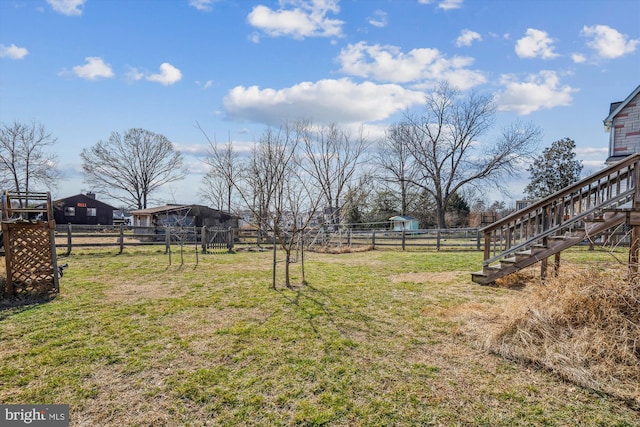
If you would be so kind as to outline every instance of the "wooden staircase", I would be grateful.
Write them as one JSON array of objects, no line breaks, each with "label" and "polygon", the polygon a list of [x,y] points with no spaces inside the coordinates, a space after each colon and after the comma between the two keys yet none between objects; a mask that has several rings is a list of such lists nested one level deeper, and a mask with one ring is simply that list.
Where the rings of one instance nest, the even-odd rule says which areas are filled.
[{"label": "wooden staircase", "polygon": [[480,230],[484,235],[484,258],[482,270],[472,274],[472,281],[481,284],[489,284],[501,278],[541,261],[541,276],[546,277],[547,258],[555,256],[555,267],[559,264],[560,252],[587,239],[592,240],[597,236],[622,225],[630,227],[632,231],[630,250],[630,267],[637,270],[638,254],[638,243],[640,237],[640,152],[627,158],[546,198],[541,200]]}]

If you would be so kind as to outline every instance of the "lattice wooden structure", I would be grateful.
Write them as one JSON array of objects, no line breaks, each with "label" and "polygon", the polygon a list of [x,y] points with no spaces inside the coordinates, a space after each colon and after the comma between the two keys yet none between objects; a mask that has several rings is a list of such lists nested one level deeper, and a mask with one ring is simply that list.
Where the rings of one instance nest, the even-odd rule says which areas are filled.
[{"label": "lattice wooden structure", "polygon": [[50,193],[30,193],[5,191],[2,197],[2,236],[4,245],[7,279],[6,277],[5,296],[24,296],[50,294],[59,292],[59,272],[57,266],[55,246],[55,228]]}]

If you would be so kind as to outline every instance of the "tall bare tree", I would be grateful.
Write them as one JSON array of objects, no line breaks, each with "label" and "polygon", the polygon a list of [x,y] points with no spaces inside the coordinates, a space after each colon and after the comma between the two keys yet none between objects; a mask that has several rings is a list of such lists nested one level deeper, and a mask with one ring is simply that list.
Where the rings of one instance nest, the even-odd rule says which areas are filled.
[{"label": "tall bare tree", "polygon": [[0,129],[0,187],[19,192],[29,192],[35,189],[50,189],[56,187],[56,180],[60,175],[57,166],[57,159],[56,155],[46,150],[57,143],[57,139],[41,124],[34,122],[28,124],[15,121],[11,124],[1,124]]},{"label": "tall bare tree", "polygon": [[341,220],[340,212],[343,206],[345,193],[348,189],[348,185],[353,179],[360,165],[366,161],[363,156],[369,144],[361,128],[354,138],[349,131],[338,127],[335,123],[325,126],[315,127],[309,122],[298,122],[297,125],[302,135],[304,150],[306,154],[305,171],[315,179],[322,192],[326,207],[330,214],[330,223],[334,225],[340,224]]},{"label": "tall bare tree", "polygon": [[210,168],[203,178],[201,190],[201,195],[215,207],[222,210],[232,211],[232,202],[234,190],[234,182],[240,177],[240,165],[238,154],[233,148],[232,142],[230,140],[221,147],[215,139],[211,140],[200,126],[198,126],[209,143],[210,148],[205,162]]},{"label": "tall bare tree", "polygon": [[400,123],[392,125],[387,129],[385,137],[378,143],[377,152],[374,160],[377,165],[380,172],[378,178],[384,182],[399,195],[401,215],[407,215],[409,211],[415,191],[411,191],[416,187],[414,183],[416,172],[415,161],[404,138],[408,131],[404,127],[408,125]]},{"label": "tall bare tree", "polygon": [[445,227],[445,214],[450,198],[465,187],[490,183],[496,188],[503,188],[504,178],[516,173],[523,158],[532,156],[539,143],[541,135],[540,129],[535,125],[517,123],[505,128],[497,141],[491,144],[480,144],[479,138],[487,133],[493,127],[496,109],[492,97],[480,95],[473,92],[463,97],[459,91],[442,82],[433,92],[427,95],[425,113],[419,116],[407,114],[401,128],[403,132],[403,138],[418,167],[418,174],[412,181],[432,195],[435,200],[439,227]]},{"label": "tall bare tree", "polygon": [[83,169],[85,176],[85,181],[95,189],[101,190],[110,197],[120,201],[128,205],[143,209],[147,208],[150,195],[165,184],[183,179],[186,174],[181,153],[175,150],[172,143],[164,136],[141,128],[133,128],[122,134],[114,131],[107,141],[100,141],[90,148],[83,149],[80,155],[83,161]]}]

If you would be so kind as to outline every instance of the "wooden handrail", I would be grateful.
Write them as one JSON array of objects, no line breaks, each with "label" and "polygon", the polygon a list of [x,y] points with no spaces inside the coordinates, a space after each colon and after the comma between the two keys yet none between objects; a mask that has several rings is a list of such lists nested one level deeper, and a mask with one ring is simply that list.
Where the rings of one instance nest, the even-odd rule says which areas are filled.
[{"label": "wooden handrail", "polygon": [[[484,266],[555,234],[566,231],[589,216],[602,213],[604,209],[612,209],[630,201],[635,208],[640,207],[640,153],[637,153],[565,188],[480,230],[485,235]],[[494,256],[491,255],[493,245]]]},{"label": "wooden handrail", "polygon": [[570,195],[580,189],[585,185],[610,175],[613,172],[623,169],[640,161],[640,153],[636,153],[619,162],[614,164],[591,176],[581,180],[549,196],[534,203],[519,211],[515,212],[488,226],[481,229],[480,231],[485,233],[490,232],[511,221],[515,218],[521,217],[549,204],[550,201],[556,200],[563,196]]}]

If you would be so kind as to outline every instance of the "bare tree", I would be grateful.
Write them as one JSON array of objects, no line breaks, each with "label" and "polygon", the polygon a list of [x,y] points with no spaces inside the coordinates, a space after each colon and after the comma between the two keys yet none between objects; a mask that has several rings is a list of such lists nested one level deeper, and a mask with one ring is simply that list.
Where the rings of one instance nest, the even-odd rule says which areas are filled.
[{"label": "bare tree", "polygon": [[[241,166],[241,173],[236,174],[237,168],[220,168],[219,171],[232,185],[249,210],[260,231],[270,233],[274,241],[274,255],[272,288],[276,289],[276,248],[278,247],[285,253],[285,286],[291,287],[290,265],[294,262],[293,253],[301,242],[302,237],[314,218],[320,199],[319,193],[307,175],[302,172],[301,165],[300,147],[301,135],[298,127],[286,125],[277,130],[267,129],[253,148],[251,157]],[[304,260],[300,259],[302,279],[304,283]]]},{"label": "bare tree", "polygon": [[441,83],[433,92],[426,97],[426,109],[422,116],[406,115],[406,121],[402,125],[403,138],[419,169],[419,174],[412,181],[431,194],[435,200],[439,227],[445,227],[445,212],[450,198],[464,187],[489,183],[496,188],[501,188],[505,177],[515,174],[523,158],[532,156],[540,140],[541,132],[537,126],[517,123],[504,129],[498,141],[485,147],[480,145],[479,138],[488,132],[494,124],[495,106],[491,97],[471,93],[463,98],[460,92],[445,83]]},{"label": "bare tree", "polygon": [[404,127],[408,125],[400,123],[392,125],[388,128],[384,139],[379,142],[377,152],[374,161],[379,166],[378,170],[382,173],[377,177],[389,186],[398,190],[396,194],[399,194],[401,215],[407,215],[411,206],[412,196],[416,194],[412,190],[415,186],[416,169],[414,159],[404,138],[408,131]]},{"label": "bare tree", "polygon": [[141,209],[147,208],[147,203],[151,194],[165,184],[183,179],[186,174],[181,154],[174,150],[173,144],[165,136],[143,129],[135,128],[127,131],[123,134],[114,131],[107,141],[100,141],[93,146],[82,150],[81,155],[86,182],[96,189],[101,190],[110,197]]},{"label": "bare tree", "polygon": [[323,194],[324,202],[331,216],[330,223],[334,225],[340,224],[341,220],[340,210],[343,206],[345,193],[348,185],[352,180],[359,166],[366,160],[362,157],[369,145],[361,129],[356,137],[352,138],[351,133],[333,124],[314,128],[310,122],[299,122],[297,125],[302,135],[306,160],[304,168],[307,173],[315,179]]},{"label": "bare tree", "polygon": [[57,139],[40,124],[34,122],[27,124],[15,121],[10,125],[3,123],[0,128],[0,187],[19,192],[28,192],[33,191],[34,187],[47,188],[52,188],[56,186],[56,179],[60,176],[57,166],[57,156],[45,150],[57,143]]},{"label": "bare tree", "polygon": [[201,195],[210,202],[215,207],[222,210],[232,211],[232,201],[234,190],[234,182],[239,178],[240,172],[240,167],[238,153],[234,151],[232,143],[230,140],[224,145],[220,146],[215,138],[212,142],[198,123],[198,127],[208,141],[210,148],[205,163],[211,168],[203,178],[203,186],[201,189]]}]

